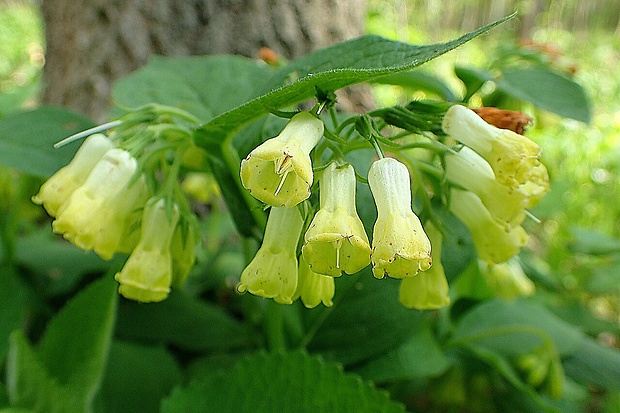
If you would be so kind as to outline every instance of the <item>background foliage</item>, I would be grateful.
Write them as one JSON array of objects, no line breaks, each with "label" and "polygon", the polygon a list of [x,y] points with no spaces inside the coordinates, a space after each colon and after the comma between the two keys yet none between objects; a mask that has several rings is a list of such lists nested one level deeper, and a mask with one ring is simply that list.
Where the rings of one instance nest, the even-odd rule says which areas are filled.
[{"label": "background foliage", "polygon": [[[492,297],[461,245],[469,243],[464,230],[443,255],[457,298],[449,309],[433,312],[408,311],[397,302],[397,283],[374,281],[368,272],[339,280],[334,307],[309,310],[297,305],[283,307],[248,295],[238,296],[232,290],[255,242],[241,239],[234,222],[244,234],[246,211],[228,212],[222,197],[211,198],[202,220],[207,242],[186,288],[159,304],[142,305],[119,299],[111,276],[123,259],[105,262],[51,236],[48,219],[28,201],[40,183],[73,155],[76,144],[52,152],[50,144],[93,123],[61,108],[38,108],[36,112],[22,111],[35,100],[41,63],[40,23],[35,8],[23,2],[0,6],[0,28],[11,27],[0,44],[8,63],[0,69],[0,162],[1,223],[0,284],[0,362],[5,373],[0,381],[0,411],[95,411],[100,412],[253,411],[336,411],[520,411],[535,412],[620,411],[620,356],[617,349],[620,335],[620,218],[618,169],[620,125],[619,40],[607,31],[594,31],[585,36],[561,29],[571,9],[578,22],[578,2],[550,3],[549,13],[531,36],[538,43],[552,42],[560,53],[517,46],[508,26],[425,65],[411,76],[375,86],[376,100],[386,105],[426,96],[455,100],[481,79],[482,89],[470,97],[473,104],[493,100],[505,107],[522,109],[536,117],[528,135],[543,147],[543,156],[552,178],[552,191],[533,213],[543,222],[528,226],[534,238],[521,258],[538,291],[533,298],[508,301]],[[304,81],[304,68],[311,64],[320,69],[324,58],[315,56],[299,60],[280,71],[235,57],[155,59],[145,68],[117,84],[115,100],[129,107],[150,101],[180,105],[210,123],[204,129],[211,132],[265,113],[264,106],[252,103],[233,109],[251,99],[276,106],[296,102],[329,76]],[[438,9],[419,14],[419,3],[409,13],[425,16],[425,24],[411,25],[408,13],[370,12],[369,29],[380,35],[417,44],[433,43]],[[592,104],[566,108],[561,99],[547,99],[551,107],[527,96],[528,82],[538,75],[571,80],[583,86]],[[234,141],[241,155],[282,126],[268,116],[239,129]],[[455,36],[448,36],[450,23],[441,31],[442,41],[459,35],[466,26],[464,3],[457,2],[446,22],[452,22]],[[226,190],[227,168],[212,157],[210,167],[222,183],[222,194],[231,207],[241,195]],[[208,73],[216,85],[226,85],[234,79],[237,92],[196,87],[197,74]],[[263,93],[293,72],[302,81],[271,95]],[[337,79],[341,84],[372,76],[345,63],[350,72]],[[202,142],[219,153],[226,150],[220,139]],[[455,72],[455,65],[476,75],[461,81]],[[359,208],[365,222],[372,222],[374,210]],[[570,97],[578,96],[572,82],[564,89]],[[598,27],[615,30],[613,23],[603,19]],[[532,71],[533,64],[542,63],[548,72]],[[407,47],[396,43],[393,48],[402,54]],[[542,372],[542,379],[532,380],[534,371]],[[359,67],[374,64],[369,57]],[[305,394],[303,402],[290,395]],[[255,78],[271,79],[256,85]],[[274,330],[285,336],[274,340]]]}]

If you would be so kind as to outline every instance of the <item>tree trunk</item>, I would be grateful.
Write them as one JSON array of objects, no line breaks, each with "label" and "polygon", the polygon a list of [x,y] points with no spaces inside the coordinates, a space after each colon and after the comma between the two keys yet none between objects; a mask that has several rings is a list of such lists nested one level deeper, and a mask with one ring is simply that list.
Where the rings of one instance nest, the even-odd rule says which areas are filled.
[{"label": "tree trunk", "polygon": [[362,34],[365,15],[365,0],[140,0],[44,0],[42,7],[46,28],[46,63],[44,69],[45,90],[44,103],[67,106],[96,120],[102,121],[109,106],[112,83],[146,63],[152,54],[176,56],[222,53],[230,53],[253,57],[263,45],[288,58],[295,58],[318,48]]}]

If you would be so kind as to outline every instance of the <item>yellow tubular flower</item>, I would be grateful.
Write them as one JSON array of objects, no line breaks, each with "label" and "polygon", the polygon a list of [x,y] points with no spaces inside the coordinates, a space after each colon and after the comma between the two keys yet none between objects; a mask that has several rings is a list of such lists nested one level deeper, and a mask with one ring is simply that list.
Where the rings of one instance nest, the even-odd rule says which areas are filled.
[{"label": "yellow tubular flower", "polygon": [[198,240],[194,230],[191,226],[188,226],[184,229],[178,224],[173,236],[171,246],[173,277],[173,286],[177,287],[181,287],[183,284],[195,262],[195,251]]},{"label": "yellow tubular flower", "polygon": [[147,189],[143,179],[139,179],[135,182],[131,183],[137,168],[137,161],[126,151],[119,149],[111,149],[103,157],[91,172],[83,185],[76,189],[65,203],[57,210],[57,218],[52,225],[54,232],[63,234],[64,237],[80,248],[86,250],[94,249],[96,253],[105,259],[110,259],[118,247],[126,230],[130,214],[143,205],[147,197]]},{"label": "yellow tubular flower", "polygon": [[298,204],[310,196],[310,188],[313,182],[312,164],[309,156],[310,152],[322,137],[324,128],[323,122],[307,112],[302,112],[294,116],[278,136],[268,140],[253,150],[241,163],[240,175],[243,186],[250,191],[255,198],[269,205],[277,207],[285,206],[292,207]]},{"label": "yellow tubular flower", "polygon": [[481,200],[493,217],[513,225],[519,225],[525,217],[524,211],[529,202],[529,195],[519,188],[509,187],[498,182],[490,166],[483,158],[470,148],[464,146],[458,153],[445,155],[445,167],[446,179],[476,194]]},{"label": "yellow tubular flower", "polygon": [[142,302],[160,302],[168,296],[172,279],[172,261],[170,249],[172,239],[179,217],[178,207],[174,206],[171,217],[166,211],[165,200],[161,199],[155,202],[148,202],[144,209],[139,242],[120,272],[115,275],[115,279],[120,284],[118,292],[126,298]]},{"label": "yellow tubular flower", "polygon": [[479,257],[489,263],[501,263],[516,255],[527,242],[527,234],[521,226],[510,226],[492,216],[486,208],[478,196],[471,192],[452,188],[451,193],[450,209],[469,229]]},{"label": "yellow tubular flower", "polygon": [[531,140],[508,129],[500,129],[486,122],[474,112],[464,106],[454,105],[446,112],[443,122],[443,130],[457,140],[479,153],[491,166],[499,182],[506,185],[515,187],[532,180],[532,170],[540,165],[539,159],[541,154],[541,148]]},{"label": "yellow tubular flower", "polygon": [[438,309],[446,306],[450,303],[449,292],[449,287],[441,261],[441,254],[442,238],[441,233],[432,223],[428,222],[425,229],[432,246],[432,256],[433,264],[431,268],[424,272],[414,277],[408,277],[401,280],[399,291],[399,300],[405,307],[421,310],[429,310]]},{"label": "yellow tubular flower", "polygon": [[69,164],[59,170],[42,185],[37,195],[32,197],[32,201],[39,205],[43,205],[47,212],[53,217],[55,217],[59,208],[79,186],[83,184],[90,173],[97,163],[104,155],[107,152],[114,147],[113,143],[103,134],[95,134],[87,138],[80,147]]},{"label": "yellow tubular flower", "polygon": [[296,291],[298,275],[297,246],[304,222],[297,208],[272,207],[269,215],[262,244],[254,258],[242,273],[240,283],[237,288],[239,292],[247,292],[266,298],[272,298],[277,302],[283,304],[291,304]]},{"label": "yellow tubular flower", "polygon": [[480,263],[481,272],[489,285],[496,295],[507,300],[511,300],[523,296],[531,296],[535,290],[535,284],[527,277],[520,264],[518,258],[514,257],[503,263],[496,264]]},{"label": "yellow tubular flower", "polygon": [[332,300],[335,293],[335,285],[333,277],[322,275],[314,272],[304,260],[300,259],[298,271],[299,278],[296,292],[293,300],[300,298],[306,308],[313,308],[322,302],[327,307],[331,307],[333,304]]},{"label": "yellow tubular flower", "polygon": [[320,208],[313,219],[305,235],[305,244],[302,249],[303,257],[313,271],[320,274],[335,276],[340,276],[344,270],[347,274],[353,274],[361,270],[369,264],[371,251],[368,238],[355,207],[355,198],[356,182],[354,168],[350,165],[339,169],[333,162],[324,171],[320,183]]},{"label": "yellow tubular flower", "polygon": [[415,276],[419,271],[425,271],[431,267],[431,244],[421,225],[419,218],[413,213],[411,205],[411,190],[409,173],[405,165],[392,158],[383,158],[373,163],[368,174],[368,182],[377,207],[378,216],[373,230],[372,253],[371,258],[373,269],[373,275],[377,278],[382,278],[386,275],[395,278],[403,278]]}]

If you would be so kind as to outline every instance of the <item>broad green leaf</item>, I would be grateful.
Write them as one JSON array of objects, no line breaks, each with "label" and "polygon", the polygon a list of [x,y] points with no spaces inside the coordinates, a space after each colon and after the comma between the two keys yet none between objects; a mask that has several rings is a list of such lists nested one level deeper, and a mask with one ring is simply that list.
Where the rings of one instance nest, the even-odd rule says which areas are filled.
[{"label": "broad green leaf", "polygon": [[152,347],[124,342],[112,342],[106,371],[99,396],[98,412],[133,413],[138,412],[142,413],[159,412],[161,400],[168,396],[173,387],[180,384],[182,378],[180,369],[172,355],[161,347]]},{"label": "broad green leaf", "polygon": [[503,72],[501,79],[496,82],[499,90],[513,97],[527,101],[542,109],[550,111],[559,115],[586,123],[590,122],[591,116],[590,103],[583,88],[572,80],[558,73],[543,67],[530,67],[532,68],[508,69]]},{"label": "broad green leaf", "polygon": [[446,371],[451,363],[437,341],[428,322],[424,325],[414,331],[410,338],[398,348],[389,352],[370,361],[354,371],[365,379],[378,383],[400,380],[429,378],[438,376]]},{"label": "broad green leaf", "polygon": [[37,351],[39,359],[46,370],[60,385],[65,386],[73,392],[81,394],[88,400],[93,396],[99,385],[103,374],[114,325],[118,298],[116,291],[117,285],[111,276],[105,276],[92,283],[71,300],[65,306],[49,323],[39,344]]},{"label": "broad green leaf", "polygon": [[616,257],[611,262],[598,266],[594,268],[592,277],[585,282],[585,289],[594,294],[616,294],[620,293],[620,257]]},{"label": "broad green leaf", "polygon": [[[405,308],[398,301],[398,293],[399,281],[394,279],[374,279],[368,268],[357,274],[336,280],[336,295],[334,299],[334,307],[313,312],[309,325],[310,332],[314,327],[317,322],[320,326],[309,342],[308,349],[321,354],[328,359],[349,365],[373,358],[399,347],[409,339],[419,328],[423,328],[427,313]],[[329,313],[325,317],[322,312]]]},{"label": "broad green leaf", "polygon": [[104,261],[92,252],[87,253],[55,235],[47,227],[18,238],[16,245],[16,255],[17,261],[22,267],[34,272],[40,276],[40,282],[46,293],[51,296],[66,294],[72,290],[87,274],[102,273],[110,269],[115,261]]},{"label": "broad green leaf", "polygon": [[479,305],[465,315],[457,325],[452,338],[452,344],[473,346],[492,350],[500,354],[510,357],[525,353],[542,344],[545,339],[551,339],[558,352],[562,356],[571,354],[580,345],[583,335],[579,330],[555,316],[541,305],[527,300],[519,300],[512,303],[497,299]]},{"label": "broad green leaf", "polygon": [[0,365],[4,359],[8,349],[9,337],[12,331],[21,327],[26,315],[26,290],[18,280],[17,275],[12,267],[0,266],[0,304],[0,342]]},{"label": "broad green leaf", "polygon": [[406,89],[417,91],[429,92],[446,101],[451,102],[455,101],[456,97],[450,88],[442,81],[438,78],[434,76],[419,70],[413,70],[415,71],[400,72],[384,76],[372,81],[373,83],[400,86]]},{"label": "broad green leaf", "polygon": [[250,331],[241,323],[228,314],[221,308],[208,302],[195,300],[181,293],[173,292],[167,299],[159,303],[146,304],[123,300],[120,305],[117,326],[117,335],[124,339],[131,339],[160,344],[172,344],[187,349],[196,351],[215,350],[246,347],[251,344]]},{"label": "broad green leaf", "polygon": [[319,358],[300,352],[279,354],[266,354],[262,353],[245,357],[232,370],[215,374],[204,380],[196,382],[185,389],[177,389],[163,404],[162,413],[207,413],[211,412],[224,413],[304,413],[324,413],[356,412],[360,413],[401,412],[405,411],[403,406],[390,400],[386,392],[378,390],[366,383],[358,376],[344,373],[338,365],[324,362]]},{"label": "broad green leaf", "polygon": [[591,230],[580,228],[572,228],[571,231],[572,238],[570,244],[571,251],[592,255],[606,255],[620,252],[620,240]]},{"label": "broad green leaf", "polygon": [[152,58],[147,65],[115,83],[112,94],[115,103],[127,108],[133,108],[152,103],[157,103],[177,107],[189,112],[205,122],[216,116],[245,102],[256,95],[257,88],[274,73],[272,68],[253,60],[237,56],[215,56],[169,57],[156,56]]},{"label": "broad green leaf", "polygon": [[568,357],[563,360],[564,369],[566,374],[578,382],[593,384],[614,391],[620,391],[620,350],[605,347],[588,338],[584,338],[580,343],[580,346]]},{"label": "broad green leaf", "polygon": [[53,149],[53,144],[77,132],[90,128],[95,125],[90,120],[67,109],[55,107],[41,107],[41,108],[9,115],[0,121],[0,163],[4,164],[26,174],[47,178],[70,161],[79,146],[79,143],[73,143],[58,149]]},{"label": "broad green leaf", "polygon": [[513,15],[466,34],[457,39],[441,44],[418,46],[393,41],[371,35],[364,36],[319,50],[292,62],[283,68],[270,81],[263,94],[236,108],[217,116],[201,128],[201,144],[211,141],[220,141],[232,130],[265,114],[270,110],[292,105],[312,97],[317,93],[317,89],[326,92],[334,91],[347,86],[372,80],[382,76],[410,70],[461,45],[496,26],[513,17]]}]

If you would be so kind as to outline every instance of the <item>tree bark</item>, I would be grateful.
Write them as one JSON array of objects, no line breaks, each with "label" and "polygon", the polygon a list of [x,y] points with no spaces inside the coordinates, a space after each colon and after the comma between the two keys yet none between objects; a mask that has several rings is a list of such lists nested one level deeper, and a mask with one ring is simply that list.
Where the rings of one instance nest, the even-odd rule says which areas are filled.
[{"label": "tree bark", "polygon": [[102,121],[109,106],[112,83],[145,64],[152,54],[175,56],[228,53],[254,57],[261,47],[267,47],[289,59],[300,56],[320,47],[361,35],[364,27],[365,11],[365,0],[125,0],[44,0],[42,6],[46,29],[46,63],[44,69],[45,90],[43,99],[46,104],[67,106],[98,121]]}]

